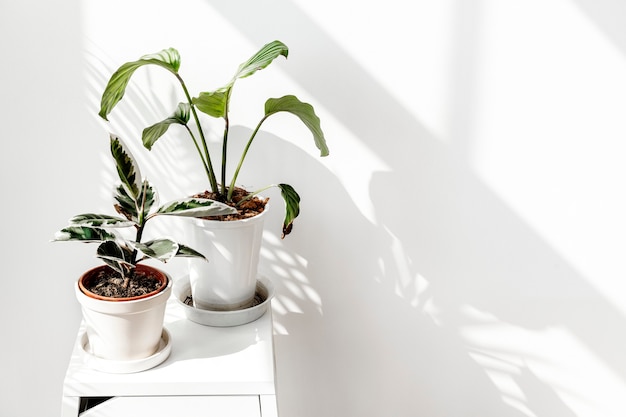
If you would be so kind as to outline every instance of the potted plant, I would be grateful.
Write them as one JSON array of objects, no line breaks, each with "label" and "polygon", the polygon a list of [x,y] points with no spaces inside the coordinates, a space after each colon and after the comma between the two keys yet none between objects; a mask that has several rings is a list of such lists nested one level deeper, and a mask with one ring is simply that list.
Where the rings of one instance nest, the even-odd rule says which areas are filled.
[{"label": "potted plant", "polygon": [[[105,263],[84,273],[76,283],[75,291],[82,308],[91,353],[96,357],[114,361],[132,361],[148,357],[157,351],[162,335],[165,304],[172,290],[172,282],[168,275],[158,269],[140,262],[150,259],[166,262],[174,257],[193,257],[204,258],[202,254],[189,247],[165,238],[153,239],[142,243],[142,236],[148,221],[160,215],[172,215],[196,217],[233,212],[233,208],[212,200],[189,198],[170,202],[153,210],[157,202],[156,192],[147,180],[142,179],[136,160],[118,137],[111,135],[110,147],[121,183],[115,190],[115,209],[119,215],[96,214],[90,213],[73,216],[69,225],[55,234],[55,241],[98,242],[97,256]],[[116,229],[131,227],[135,232],[134,238],[126,238]]]},{"label": "potted plant", "polygon": [[[180,58],[177,49],[169,48],[124,64],[113,73],[103,93],[99,115],[106,120],[113,109],[123,97],[128,84],[136,69],[146,65],[155,65],[169,71],[180,83],[184,97],[170,116],[144,129],[142,135],[142,140],[145,147],[150,150],[172,125],[180,125],[187,131],[194,144],[211,189],[195,196],[209,198],[237,208],[238,215],[216,216],[194,222],[194,242],[210,261],[210,265],[190,262],[190,280],[193,299],[196,307],[221,310],[240,309],[249,305],[254,296],[264,216],[268,199],[261,198],[258,194],[274,186],[279,188],[285,204],[285,215],[282,228],[282,238],[292,231],[293,222],[299,213],[300,196],[289,184],[277,184],[254,191],[250,191],[237,187],[237,179],[249,149],[261,126],[269,117],[282,112],[290,113],[298,117],[313,135],[314,142],[323,157],[329,153],[319,119],[312,106],[291,95],[267,99],[264,114],[250,135],[233,174],[228,178],[226,170],[228,158],[230,125],[229,108],[235,82],[239,79],[247,77],[268,66],[279,56],[288,57],[288,47],[279,41],[275,41],[265,45],[249,59],[240,65],[231,80],[220,88],[192,97],[179,72]],[[219,180],[208,147],[199,113],[223,120],[224,131],[221,146],[221,165]]]}]

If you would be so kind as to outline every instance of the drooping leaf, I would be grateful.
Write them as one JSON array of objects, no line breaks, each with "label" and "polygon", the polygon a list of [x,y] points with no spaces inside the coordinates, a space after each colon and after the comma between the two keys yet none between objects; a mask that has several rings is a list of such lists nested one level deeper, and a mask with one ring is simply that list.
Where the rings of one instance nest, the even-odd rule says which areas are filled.
[{"label": "drooping leaf", "polygon": [[178,124],[185,125],[188,123],[190,115],[190,105],[187,103],[179,103],[174,113],[164,120],[156,123],[144,129],[142,133],[142,141],[145,147],[150,151],[156,141],[167,132],[171,124]]},{"label": "drooping leaf", "polygon": [[136,203],[139,199],[140,193],[142,189],[142,179],[138,164],[128,148],[119,137],[112,134],[110,136],[110,147],[111,153],[116,163],[118,175],[123,185],[127,188],[128,194]]},{"label": "drooping leaf", "polygon": [[173,48],[169,48],[154,54],[145,55],[136,61],[127,62],[117,69],[110,78],[104,91],[101,100],[101,106],[99,114],[103,119],[108,120],[107,117],[112,110],[123,97],[127,86],[132,76],[137,69],[143,66],[152,64],[160,66],[177,75],[180,65],[180,56],[177,50]]},{"label": "drooping leaf", "polygon": [[286,58],[288,55],[288,47],[279,41],[274,41],[265,45],[256,53],[250,58],[239,66],[236,73],[228,84],[212,92],[201,92],[198,97],[192,99],[192,103],[201,111],[206,114],[216,118],[225,117],[228,111],[228,103],[230,99],[230,94],[236,80],[241,78],[245,78],[266,67],[271,64],[273,60],[282,55]]},{"label": "drooping leaf", "polygon": [[293,226],[293,222],[298,215],[299,215],[300,209],[299,210],[300,197],[293,187],[287,184],[277,184],[281,191],[281,195],[285,202],[286,208],[285,212],[285,216],[283,224],[283,229],[281,238],[285,239],[285,236],[291,233]]},{"label": "drooping leaf", "polygon": [[296,97],[292,95],[288,95],[280,98],[271,98],[266,101],[265,106],[265,115],[268,117],[279,112],[288,112],[298,116],[303,123],[307,126],[313,135],[317,148],[320,150],[321,156],[327,156],[329,152],[320,123],[320,119],[315,113],[314,109],[310,104],[302,102]]},{"label": "drooping leaf", "polygon": [[121,228],[136,225],[134,222],[127,219],[115,216],[106,215],[100,214],[87,213],[83,214],[77,215],[69,220],[72,225],[99,227]]},{"label": "drooping leaf", "polygon": [[116,240],[116,235],[104,229],[95,227],[85,226],[69,226],[64,228],[55,234],[54,241],[71,241],[94,242],[99,242]]},{"label": "drooping leaf", "polygon": [[116,241],[105,241],[97,248],[97,257],[101,259],[105,263],[118,272],[123,276],[126,276],[130,270],[134,268],[133,259],[133,251],[126,247],[122,247]]},{"label": "drooping leaf", "polygon": [[198,198],[187,198],[185,199],[175,200],[163,205],[157,210],[156,214],[163,215],[173,215],[187,217],[198,217],[196,218],[211,216],[231,214],[237,213],[236,209],[225,204],[214,200]]},{"label": "drooping leaf", "polygon": [[202,112],[212,117],[218,118],[226,116],[228,100],[229,100],[230,88],[232,84],[212,92],[201,92],[198,97],[192,98],[192,103]]},{"label": "drooping leaf", "polygon": [[206,260],[205,256],[199,252],[187,246],[180,244],[179,245],[179,249],[176,255],[176,257],[196,257],[201,258]]},{"label": "drooping leaf", "polygon": [[253,73],[266,67],[276,58],[282,55],[286,58],[288,57],[288,47],[280,41],[276,40],[265,45],[255,54],[245,62],[240,65],[236,74],[233,79],[240,78],[244,78],[253,74]]},{"label": "drooping leaf", "polygon": [[179,249],[179,244],[169,239],[155,239],[144,243],[132,242],[132,245],[143,253],[147,257],[158,260],[162,262],[167,262],[177,254]]}]

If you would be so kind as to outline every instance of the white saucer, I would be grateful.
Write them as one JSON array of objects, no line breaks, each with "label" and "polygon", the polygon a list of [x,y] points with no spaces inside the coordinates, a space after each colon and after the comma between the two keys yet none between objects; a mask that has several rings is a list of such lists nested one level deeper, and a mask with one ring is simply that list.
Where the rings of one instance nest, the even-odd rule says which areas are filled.
[{"label": "white saucer", "polygon": [[173,290],[175,299],[182,306],[186,316],[188,319],[199,324],[216,327],[229,327],[242,325],[256,320],[262,316],[266,311],[269,305],[274,292],[273,286],[267,278],[263,277],[259,277],[256,284],[256,297],[258,304],[240,310],[224,311],[219,311],[200,309],[193,306],[190,285],[187,279],[182,279],[176,282]]},{"label": "white saucer", "polygon": [[154,367],[162,363],[169,355],[171,351],[171,336],[167,329],[163,328],[163,332],[161,338],[157,351],[152,355],[146,358],[125,361],[123,360],[114,360],[106,359],[93,355],[90,348],[88,338],[86,332],[82,332],[80,336],[80,346],[82,350],[84,361],[87,366],[98,371],[109,373],[120,374],[140,372]]}]

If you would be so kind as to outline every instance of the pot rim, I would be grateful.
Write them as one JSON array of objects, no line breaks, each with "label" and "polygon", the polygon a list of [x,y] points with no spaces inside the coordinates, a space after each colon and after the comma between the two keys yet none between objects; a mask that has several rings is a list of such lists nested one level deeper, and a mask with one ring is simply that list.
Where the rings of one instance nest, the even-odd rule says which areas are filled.
[{"label": "pot rim", "polygon": [[149,265],[139,264],[135,267],[141,270],[149,270],[156,273],[155,274],[161,283],[160,287],[149,293],[137,296],[129,297],[109,297],[96,294],[88,290],[84,284],[85,280],[96,272],[102,269],[113,270],[109,265],[100,265],[90,269],[83,273],[78,279],[77,284],[80,292],[87,297],[96,300],[111,302],[130,302],[140,300],[154,296],[164,291],[168,286],[171,281],[170,277],[166,273],[155,267]]}]

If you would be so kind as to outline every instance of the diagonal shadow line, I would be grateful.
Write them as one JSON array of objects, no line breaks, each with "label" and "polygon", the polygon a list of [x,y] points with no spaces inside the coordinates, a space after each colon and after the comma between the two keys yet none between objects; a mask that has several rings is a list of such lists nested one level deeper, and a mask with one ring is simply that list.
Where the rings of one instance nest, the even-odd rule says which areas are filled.
[{"label": "diagonal shadow line", "polygon": [[[518,283],[519,288],[534,289],[541,300],[541,291],[547,287],[541,281],[549,281],[550,287],[567,288],[575,287],[589,303],[581,305],[579,301],[565,302],[559,294],[549,295],[545,301],[549,304],[555,301],[563,304],[553,310],[548,304],[545,311],[553,311],[551,316],[528,321],[522,312],[511,314],[505,299],[499,304],[484,304],[497,316],[527,328],[543,328],[555,325],[564,326],[611,368],[617,371],[622,379],[626,381],[626,359],[623,355],[618,335],[607,332],[605,328],[623,328],[626,322],[619,311],[596,290],[559,254],[554,250],[476,176],[469,167],[451,155],[451,151],[432,135],[356,61],[321,28],[300,9],[288,1],[280,0],[271,3],[281,13],[272,15],[265,4],[254,2],[242,7],[236,2],[209,1],[212,7],[226,18],[254,43],[276,37],[276,32],[288,45],[298,43],[298,50],[308,51],[308,55],[285,66],[285,71],[307,91],[315,96],[367,146],[394,169],[392,181],[374,182],[372,198],[377,208],[389,219],[394,215],[386,212],[385,187],[406,180],[422,182],[417,186],[439,195],[446,191],[434,190],[427,182],[447,180],[449,189],[461,189],[449,172],[455,171],[465,177],[464,185],[481,196],[479,203],[489,205],[480,209],[504,214],[509,228],[524,239],[526,249],[531,250],[532,256],[524,255],[513,268],[518,267],[534,256],[541,258],[541,265],[553,264],[558,272],[551,276],[549,271],[532,271],[536,280],[531,284]],[[451,276],[459,272],[455,269],[447,270],[438,265],[426,264],[424,276]],[[497,280],[510,274],[510,270],[501,270],[490,274],[493,286],[506,293],[516,289],[504,288]],[[405,225],[389,223],[398,236],[406,236]],[[474,220],[452,215],[460,228]],[[403,132],[401,137],[389,138],[389,124],[394,126],[393,132]],[[407,164],[405,155],[415,155],[421,159]],[[413,166],[421,164],[419,177],[415,179]],[[459,300],[449,300],[458,305],[466,301],[461,294]],[[445,205],[448,196],[440,195],[441,203]],[[603,325],[598,325],[596,317],[603,317]],[[513,277],[524,279],[518,271]],[[286,40],[282,33],[290,34],[291,38]],[[423,215],[437,215],[426,210]],[[480,296],[475,296],[474,302],[479,302]],[[528,267],[522,267],[521,271],[528,272]],[[395,147],[395,143],[401,144],[402,148]],[[385,108],[384,117],[379,113]]]},{"label": "diagonal shadow line", "polygon": [[626,17],[626,2],[619,0],[572,0],[596,25],[625,56],[626,54],[626,31],[624,28],[624,17]]}]

